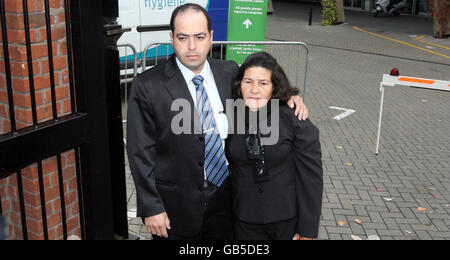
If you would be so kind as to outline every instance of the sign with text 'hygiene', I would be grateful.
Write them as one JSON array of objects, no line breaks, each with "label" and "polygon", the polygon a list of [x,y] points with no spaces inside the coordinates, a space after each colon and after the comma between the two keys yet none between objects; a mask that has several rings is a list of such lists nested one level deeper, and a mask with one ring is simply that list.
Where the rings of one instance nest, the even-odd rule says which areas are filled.
[{"label": "sign with text 'hygiene'", "polygon": [[[267,14],[268,0],[230,0],[228,32],[228,41],[265,41]],[[263,51],[263,46],[259,45],[229,45],[227,48],[227,60],[233,60],[241,65],[250,54]]]}]

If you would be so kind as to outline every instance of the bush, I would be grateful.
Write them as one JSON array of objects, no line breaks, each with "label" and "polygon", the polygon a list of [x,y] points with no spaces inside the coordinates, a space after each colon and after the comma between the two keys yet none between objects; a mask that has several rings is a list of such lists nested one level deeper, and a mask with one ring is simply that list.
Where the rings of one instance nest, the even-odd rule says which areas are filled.
[{"label": "bush", "polygon": [[322,25],[327,26],[333,25],[337,23],[338,19],[338,14],[335,0],[322,0],[323,11],[322,20]]}]

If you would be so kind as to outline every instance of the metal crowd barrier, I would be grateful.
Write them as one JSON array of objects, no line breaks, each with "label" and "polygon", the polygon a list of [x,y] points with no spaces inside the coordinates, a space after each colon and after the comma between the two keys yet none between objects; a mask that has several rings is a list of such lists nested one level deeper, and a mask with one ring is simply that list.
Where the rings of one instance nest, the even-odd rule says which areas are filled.
[{"label": "metal crowd barrier", "polygon": [[[133,45],[129,44],[122,44],[117,46],[119,47],[117,48],[123,48],[125,49],[124,54],[125,52],[124,68],[122,69],[121,67],[121,73],[120,77],[121,77],[120,81],[121,85],[124,85],[124,99],[125,103],[123,111],[124,114],[123,119],[124,117],[123,123],[125,124],[126,123],[126,119],[128,104],[128,87],[131,82],[138,76],[138,71],[139,63],[138,56],[136,48]],[[128,49],[132,49],[131,50],[133,54],[132,67],[132,71],[130,74],[128,64],[129,66],[128,57]]]},{"label": "metal crowd barrier", "polygon": [[[214,41],[210,53],[211,58],[214,54],[213,50],[219,51],[219,54],[213,57],[222,60],[225,59],[224,51],[228,45],[233,45],[246,46],[251,49],[256,45],[262,45],[264,51],[269,53],[275,57],[286,73],[291,82],[295,79],[293,86],[299,86],[298,82],[299,76],[301,73],[299,68],[304,66],[303,97],[305,100],[308,81],[309,68],[310,52],[308,46],[302,42],[285,42],[275,41],[271,42],[249,41]],[[165,43],[155,42],[147,45],[143,52],[143,57],[146,57],[149,50],[154,49],[159,54],[161,52],[160,48],[164,48],[166,51],[166,55],[158,55],[154,58],[154,64],[148,66],[146,58],[142,60],[142,67],[143,71],[149,69],[158,64],[158,60],[167,59],[173,54],[169,52],[171,43]],[[249,53],[241,50],[236,51],[240,52],[241,58],[240,64],[244,63],[244,57]],[[231,47],[232,55],[235,50]],[[302,53],[301,48],[306,51]],[[303,59],[305,64],[301,64]]]},{"label": "metal crowd barrier", "polygon": [[[125,86],[124,87],[124,104],[122,112],[123,114],[123,119],[122,124],[126,124],[127,120],[128,98],[128,87],[131,82],[138,76],[138,72],[139,62],[137,51],[135,47],[131,44],[122,44],[117,46],[119,47],[117,48],[123,48],[125,49],[124,54],[125,52],[124,68],[121,67],[120,84]],[[132,64],[133,64],[131,73],[129,72],[128,61],[128,49],[131,49],[133,56]],[[126,144],[126,138],[124,138],[124,144]]]},{"label": "metal crowd barrier", "polygon": [[[125,54],[124,73],[123,73],[125,78],[120,80],[122,84],[131,82],[136,76],[137,78],[138,72],[139,62],[136,48],[133,45],[129,44],[121,44],[123,45],[118,45],[118,48],[124,48],[125,50]],[[133,68],[129,68],[133,70],[131,74],[132,76],[133,74],[133,76],[129,78],[128,75],[131,75],[128,71],[129,70],[128,63],[129,65],[128,58],[128,48],[132,50],[133,56]]]},{"label": "metal crowd barrier", "polygon": [[[224,52],[228,45],[235,45],[246,46],[251,49],[256,45],[263,46],[263,50],[269,53],[275,57],[284,70],[291,82],[295,79],[293,85],[299,87],[299,76],[304,73],[303,86],[303,91],[302,96],[305,101],[308,81],[310,53],[308,46],[302,42],[283,42],[275,41],[271,42],[249,41],[244,42],[236,41],[214,41],[210,52],[210,56],[221,60],[225,59]],[[121,81],[125,86],[125,100],[123,121],[124,125],[127,121],[127,115],[126,111],[128,106],[128,95],[127,97],[128,84],[139,74],[157,65],[159,60],[165,59],[166,60],[172,55],[170,46],[172,44],[168,42],[155,42],[147,45],[142,54],[142,59],[138,60],[136,50],[131,44],[121,45],[118,47],[128,47],[132,49],[134,54],[134,70],[131,78],[128,78],[129,73],[125,73],[125,78]],[[149,50],[154,50],[156,55],[152,59],[145,58]],[[244,58],[247,54],[241,51],[241,59],[240,64],[244,63]],[[152,64],[148,66],[148,60],[152,60]],[[231,48],[232,55],[235,48]],[[128,71],[126,67],[124,71]]]}]

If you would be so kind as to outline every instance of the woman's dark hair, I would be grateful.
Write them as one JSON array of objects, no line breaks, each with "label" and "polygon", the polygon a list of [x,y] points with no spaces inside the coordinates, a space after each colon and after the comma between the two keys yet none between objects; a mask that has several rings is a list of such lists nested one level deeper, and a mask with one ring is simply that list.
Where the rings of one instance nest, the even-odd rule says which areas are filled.
[{"label": "woman's dark hair", "polygon": [[264,51],[259,53],[255,53],[249,56],[242,65],[239,70],[235,81],[233,87],[233,96],[235,99],[242,98],[241,88],[241,84],[246,70],[250,68],[257,67],[261,67],[271,71],[272,73],[271,79],[273,87],[272,99],[278,99],[283,102],[289,101],[290,97],[298,94],[298,90],[290,85],[289,81],[285,73],[274,57]]},{"label": "woman's dark hair", "polygon": [[175,20],[178,14],[186,11],[191,9],[196,11],[201,12],[206,16],[207,22],[208,32],[211,32],[212,28],[212,22],[210,17],[206,9],[201,6],[197,4],[192,3],[188,3],[178,7],[173,11],[170,22],[170,27],[173,34],[175,30]]}]

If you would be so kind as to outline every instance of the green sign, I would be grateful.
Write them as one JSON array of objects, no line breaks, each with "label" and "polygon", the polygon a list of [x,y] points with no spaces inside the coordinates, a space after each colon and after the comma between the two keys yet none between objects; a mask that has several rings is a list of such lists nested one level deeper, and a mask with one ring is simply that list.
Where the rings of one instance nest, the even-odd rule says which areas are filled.
[{"label": "green sign", "polygon": [[[228,32],[228,41],[265,41],[267,14],[268,0],[230,0]],[[262,45],[229,45],[227,48],[227,60],[233,60],[240,65],[250,54],[263,51],[264,49]]]}]

